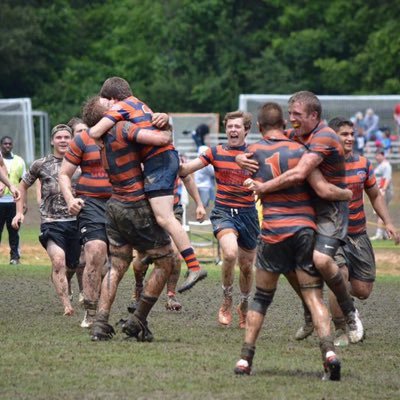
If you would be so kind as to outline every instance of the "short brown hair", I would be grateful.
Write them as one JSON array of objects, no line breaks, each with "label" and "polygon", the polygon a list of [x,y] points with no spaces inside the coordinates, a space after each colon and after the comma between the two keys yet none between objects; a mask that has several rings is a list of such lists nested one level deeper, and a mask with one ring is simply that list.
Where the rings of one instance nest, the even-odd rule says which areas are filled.
[{"label": "short brown hair", "polygon": [[83,106],[82,111],[82,119],[84,123],[88,125],[88,127],[92,127],[98,123],[102,119],[104,112],[108,109],[100,103],[100,96],[93,96],[87,100]]},{"label": "short brown hair", "polygon": [[246,131],[251,129],[252,121],[252,116],[250,113],[239,110],[231,112],[230,112],[226,114],[223,121],[224,125],[224,127],[226,127],[227,121],[232,119],[241,118],[243,119],[243,124]]},{"label": "short brown hair", "polygon": [[281,107],[278,103],[272,102],[267,102],[259,108],[257,119],[259,125],[260,131],[266,131],[272,129],[283,129],[285,124],[283,116],[283,112]]},{"label": "short brown hair", "polygon": [[114,99],[120,101],[132,96],[132,91],[129,84],[125,79],[118,77],[111,77],[104,82],[99,94],[102,97],[109,99],[109,100]]},{"label": "short brown hair", "polygon": [[320,119],[322,114],[322,107],[320,101],[317,96],[313,93],[308,91],[300,91],[293,94],[288,101],[289,106],[296,102],[298,102],[304,104],[307,112],[309,114],[313,112],[317,112],[318,119]]}]

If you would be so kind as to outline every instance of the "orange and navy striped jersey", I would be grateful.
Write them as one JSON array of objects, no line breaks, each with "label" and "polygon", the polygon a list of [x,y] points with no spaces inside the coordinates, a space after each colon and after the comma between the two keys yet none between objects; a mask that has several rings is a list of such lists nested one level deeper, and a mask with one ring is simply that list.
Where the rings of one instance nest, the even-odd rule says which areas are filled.
[{"label": "orange and navy striped jersey", "polygon": [[369,189],[376,185],[376,179],[372,165],[368,159],[357,154],[351,154],[346,160],[345,167],[346,165],[346,180],[347,186],[353,193],[352,199],[349,203],[349,214],[348,235],[354,235],[366,232],[366,217],[364,209],[363,193],[365,189]]},{"label": "orange and navy striped jersey", "polygon": [[247,147],[246,144],[240,147],[232,148],[226,145],[218,145],[208,149],[199,156],[204,165],[212,164],[214,168],[217,189],[215,205],[233,208],[244,208],[255,207],[255,200],[254,193],[243,185],[244,181],[251,176],[250,172],[241,169],[235,161],[236,155],[244,153]]},{"label": "orange and navy striped jersey", "polygon": [[[316,230],[315,216],[315,212],[311,202],[310,188],[306,182],[289,188],[280,190],[261,196],[263,211],[263,219],[262,223],[261,236],[264,241],[268,243],[278,243],[290,237],[303,228],[311,228]],[[253,157],[259,164],[259,169],[254,175],[254,179],[264,182],[272,179],[280,175],[289,169],[294,168],[298,163],[303,154],[307,151],[306,147],[287,138],[283,134],[273,138],[263,139],[256,143],[249,146],[247,151],[255,153]]]},{"label": "orange and navy striped jersey", "polygon": [[112,185],[112,198],[125,202],[133,202],[145,199],[144,186],[141,164],[141,158],[139,152],[139,147],[135,141],[135,134],[137,130],[137,126],[129,122],[118,122],[103,138],[104,147],[101,152],[102,161],[103,165],[109,176],[110,181]]},{"label": "orange and navy striped jersey", "polygon": [[[105,112],[104,116],[115,122],[122,121],[129,121],[135,124],[139,130],[142,128],[158,131],[152,124],[152,111],[145,103],[133,96],[131,96],[113,105],[111,109]],[[143,162],[150,158],[165,151],[175,149],[172,144],[165,146],[158,147],[158,146],[143,145],[139,144],[140,148],[142,160]]]},{"label": "orange and navy striped jersey", "polygon": [[96,145],[94,140],[88,135],[87,131],[83,131],[75,136],[70,143],[68,150],[64,157],[71,163],[76,166],[80,166],[82,172],[77,182],[75,189],[77,195],[100,198],[109,198],[111,195],[112,188],[107,174],[102,164],[99,147]]},{"label": "orange and navy striped jersey", "polygon": [[322,161],[318,167],[328,182],[345,189],[345,166],[344,149],[336,132],[321,121],[314,130],[310,134],[305,137],[299,137],[295,135],[293,131],[289,133],[289,138],[305,145],[309,151],[315,153],[321,157]]}]

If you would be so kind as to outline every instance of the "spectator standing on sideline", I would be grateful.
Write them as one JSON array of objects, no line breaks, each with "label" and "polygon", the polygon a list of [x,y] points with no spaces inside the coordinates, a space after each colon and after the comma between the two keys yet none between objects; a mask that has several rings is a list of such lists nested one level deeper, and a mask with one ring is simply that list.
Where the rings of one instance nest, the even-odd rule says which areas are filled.
[{"label": "spectator standing on sideline", "polygon": [[[207,165],[207,166],[195,172],[194,176],[195,182],[199,192],[201,200],[206,209],[212,201],[213,203],[215,199],[215,178],[214,169],[212,165]],[[198,150],[198,154],[199,156],[203,153],[208,150],[208,146],[200,146]]]},{"label": "spectator standing on sideline", "polygon": [[364,125],[365,133],[364,131],[365,135],[367,141],[374,140],[382,140],[381,133],[379,130],[379,116],[375,114],[373,109],[369,107],[366,111],[363,121]]},{"label": "spectator standing on sideline", "polygon": [[[14,229],[12,226],[12,221],[16,213],[16,206],[12,192],[2,184],[1,189],[3,194],[0,198],[0,242],[5,223],[8,231],[10,251],[10,264],[20,264],[19,235],[18,229]],[[25,161],[20,157],[12,152],[13,146],[13,139],[9,136],[5,136],[0,140],[1,152],[8,175],[9,180],[12,185],[17,186],[26,170]]]},{"label": "spectator standing on sideline", "polygon": [[210,131],[209,126],[203,123],[199,125],[198,125],[194,131],[192,133],[192,138],[194,141],[196,145],[197,150],[202,146],[208,145],[208,139]]},{"label": "spectator standing on sideline", "polygon": [[40,208],[41,220],[39,241],[46,250],[51,261],[52,267],[51,279],[64,308],[64,315],[71,316],[74,312],[68,293],[68,285],[66,275],[67,266],[71,268],[76,267],[79,261],[80,249],[79,234],[76,217],[70,214],[60,189],[58,178],[59,172],[63,157],[72,138],[72,130],[68,125],[60,124],[54,127],[51,132],[51,144],[53,148],[53,153],[33,162],[29,169],[24,175],[20,183],[21,198],[17,202],[16,207],[17,211],[12,223],[13,227],[17,230],[24,221],[23,205],[26,201],[28,188],[32,186],[38,178],[41,182],[41,201]]},{"label": "spectator standing on sideline", "polygon": [[399,103],[395,105],[393,116],[395,124],[396,133],[399,137],[400,135],[400,103]]},{"label": "spectator standing on sideline", "polygon": [[[389,161],[385,157],[385,153],[382,149],[377,151],[375,158],[378,164],[375,168],[375,175],[377,180],[377,184],[379,189],[381,193],[384,197],[387,208],[393,197],[392,172],[392,167]],[[379,240],[386,239],[387,237],[382,219],[378,217],[376,234],[370,240]]]}]

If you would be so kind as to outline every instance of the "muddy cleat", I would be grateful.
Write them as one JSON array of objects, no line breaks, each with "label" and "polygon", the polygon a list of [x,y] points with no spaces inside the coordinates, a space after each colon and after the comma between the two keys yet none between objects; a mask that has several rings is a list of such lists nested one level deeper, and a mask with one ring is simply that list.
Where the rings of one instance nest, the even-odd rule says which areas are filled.
[{"label": "muddy cleat", "polygon": [[111,340],[114,335],[115,335],[115,331],[113,327],[111,325],[104,321],[96,321],[92,324],[91,329],[91,340],[94,341],[104,341]]},{"label": "muddy cleat", "polygon": [[300,327],[297,331],[295,335],[295,339],[298,340],[303,340],[310,336],[313,332],[314,331],[314,327],[312,321],[306,321],[303,326]]},{"label": "muddy cleat", "polygon": [[239,328],[241,329],[245,329],[246,325],[246,319],[247,315],[248,303],[247,302],[243,302],[237,306],[237,311],[239,318]]},{"label": "muddy cleat", "polygon": [[362,340],[364,335],[364,331],[362,323],[359,317],[359,313],[357,309],[353,312],[350,312],[346,317],[346,321],[349,328],[348,336],[351,343],[356,343]]},{"label": "muddy cleat", "polygon": [[349,345],[349,338],[347,334],[343,329],[340,329],[336,331],[336,337],[334,340],[334,346],[337,347],[345,347]]},{"label": "muddy cleat", "polygon": [[327,380],[336,381],[340,381],[341,377],[341,364],[339,360],[334,352],[331,351],[327,353],[327,355],[326,360],[324,364],[324,374],[322,380],[327,381]]},{"label": "muddy cleat", "polygon": [[146,342],[152,342],[154,338],[152,332],[148,328],[147,321],[143,322],[136,316],[133,313],[126,322],[122,326],[122,331],[130,338],[135,337],[137,341]]},{"label": "muddy cleat", "polygon": [[182,307],[181,305],[174,295],[170,296],[169,295],[166,303],[165,305],[167,311],[180,311]]},{"label": "muddy cleat", "polygon": [[196,284],[207,277],[207,271],[203,269],[200,267],[201,268],[195,271],[191,270],[190,269],[185,281],[182,286],[178,289],[178,292],[181,293],[190,289]]},{"label": "muddy cleat", "polygon": [[225,297],[224,301],[222,305],[219,310],[218,316],[218,320],[221,325],[230,325],[232,321],[232,314],[231,310],[232,306],[232,297]]},{"label": "muddy cleat", "polygon": [[251,373],[251,367],[248,362],[247,360],[241,359],[236,363],[236,365],[234,369],[234,373],[237,375],[250,375]]}]

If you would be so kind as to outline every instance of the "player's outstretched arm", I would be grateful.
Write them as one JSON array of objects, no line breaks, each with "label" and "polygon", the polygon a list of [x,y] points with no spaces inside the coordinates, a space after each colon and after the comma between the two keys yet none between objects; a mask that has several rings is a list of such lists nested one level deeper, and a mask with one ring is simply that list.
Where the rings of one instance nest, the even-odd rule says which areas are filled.
[{"label": "player's outstretched arm", "polygon": [[59,185],[67,205],[69,213],[72,215],[78,215],[84,205],[84,200],[80,198],[76,198],[73,193],[71,179],[77,168],[78,167],[65,159],[63,159],[60,170],[59,175]]},{"label": "player's outstretched arm", "polygon": [[351,190],[347,189],[342,189],[328,182],[324,177],[318,168],[315,168],[310,174],[307,179],[308,182],[320,198],[331,201],[350,201],[353,194]]},{"label": "player's outstretched arm", "polygon": [[196,220],[200,222],[204,221],[204,220],[206,216],[206,211],[202,202],[201,199],[199,192],[194,179],[192,175],[188,175],[181,179],[182,180],[189,194],[195,202],[196,206]]},{"label": "player's outstretched arm", "polygon": [[200,158],[196,158],[196,159],[183,163],[180,164],[180,168],[178,173],[180,177],[184,177],[195,172],[196,171],[201,169],[205,167],[205,166],[201,159]]},{"label": "player's outstretched arm", "polygon": [[24,221],[24,204],[26,204],[27,195],[27,191],[29,187],[24,181],[21,181],[19,185],[20,198],[16,201],[16,214],[12,221],[12,227],[17,230],[19,229],[21,225]]},{"label": "player's outstretched arm", "polygon": [[375,211],[385,224],[385,228],[389,238],[393,239],[396,245],[400,243],[400,234],[395,227],[392,222],[387,205],[386,204],[384,197],[381,192],[377,185],[370,188],[365,190],[370,200],[372,206]]}]

